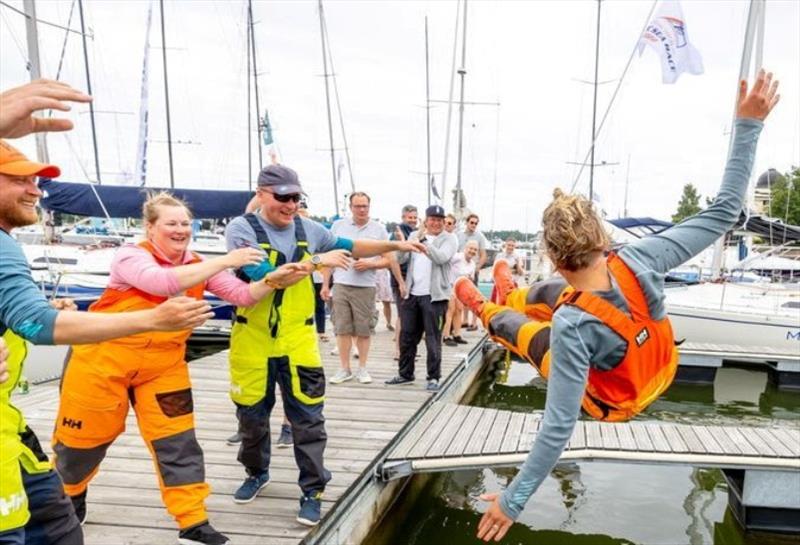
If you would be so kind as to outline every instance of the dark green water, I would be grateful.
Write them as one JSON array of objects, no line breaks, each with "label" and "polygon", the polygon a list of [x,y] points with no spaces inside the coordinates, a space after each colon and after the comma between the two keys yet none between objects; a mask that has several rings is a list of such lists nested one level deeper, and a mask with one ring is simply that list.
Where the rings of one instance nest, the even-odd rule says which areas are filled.
[{"label": "dark green water", "polygon": [[[800,537],[763,534],[743,534],[727,507],[727,486],[720,471],[686,467],[592,462],[558,465],[533,497],[502,543],[512,544],[571,545],[639,544],[646,545],[771,545],[800,544]],[[517,469],[484,469],[417,476],[413,478],[395,505],[364,543],[370,545],[466,545],[482,543],[475,538],[477,523],[488,504],[478,499],[480,493],[502,491],[515,476]],[[762,425],[800,421],[800,394],[780,392],[767,383],[767,373],[742,369],[721,369],[713,385],[674,385],[640,417],[644,419],[709,424]],[[486,377],[471,404],[527,412],[544,410],[545,385],[529,365],[516,363],[501,377]]]}]

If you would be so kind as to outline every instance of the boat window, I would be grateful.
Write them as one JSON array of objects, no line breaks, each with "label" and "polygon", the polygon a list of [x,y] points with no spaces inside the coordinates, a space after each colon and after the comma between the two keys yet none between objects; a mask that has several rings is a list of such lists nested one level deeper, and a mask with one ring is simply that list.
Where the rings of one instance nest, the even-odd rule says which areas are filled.
[{"label": "boat window", "polygon": [[784,308],[800,308],[800,301],[790,301],[781,305],[783,309]]}]

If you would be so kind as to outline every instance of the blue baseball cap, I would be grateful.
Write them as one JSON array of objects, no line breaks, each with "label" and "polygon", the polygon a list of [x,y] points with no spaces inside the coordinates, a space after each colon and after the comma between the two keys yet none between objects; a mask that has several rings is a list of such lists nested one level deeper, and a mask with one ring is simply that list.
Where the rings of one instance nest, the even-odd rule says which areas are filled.
[{"label": "blue baseball cap", "polygon": [[300,193],[305,194],[302,189],[297,173],[291,168],[277,164],[271,164],[262,169],[257,180],[257,186],[267,188],[272,192],[279,195],[287,195]]},{"label": "blue baseball cap", "polygon": [[444,208],[439,205],[430,205],[426,210],[426,217],[439,217],[444,218],[446,215]]}]

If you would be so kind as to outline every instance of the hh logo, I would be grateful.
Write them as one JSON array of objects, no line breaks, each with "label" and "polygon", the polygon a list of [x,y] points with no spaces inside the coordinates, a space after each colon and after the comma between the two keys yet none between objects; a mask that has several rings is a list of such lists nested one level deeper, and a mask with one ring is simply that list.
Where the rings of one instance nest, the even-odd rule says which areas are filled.
[{"label": "hh logo", "polygon": [[644,328],[636,335],[635,339],[637,346],[641,347],[649,338],[649,333],[647,329],[648,328]]},{"label": "hh logo", "polygon": [[81,429],[82,425],[82,421],[80,420],[74,420],[70,418],[64,417],[62,420],[62,426],[69,427],[75,429]]},{"label": "hh logo", "polygon": [[22,492],[5,497],[0,497],[0,516],[7,517],[12,513],[21,509],[26,505],[26,497]]}]

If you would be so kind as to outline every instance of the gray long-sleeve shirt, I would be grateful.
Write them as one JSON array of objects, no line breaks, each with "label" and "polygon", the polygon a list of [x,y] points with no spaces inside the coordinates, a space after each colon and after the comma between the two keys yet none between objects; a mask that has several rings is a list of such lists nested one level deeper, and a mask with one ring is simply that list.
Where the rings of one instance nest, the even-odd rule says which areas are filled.
[{"label": "gray long-sleeve shirt", "polygon": [[[544,417],[542,427],[522,468],[500,498],[500,507],[507,516],[516,519],[530,497],[553,468],[571,436],[579,414],[591,363],[603,369],[612,367],[624,357],[626,345],[622,339],[593,316],[575,307],[563,305],[554,314],[551,332],[551,360]],[[633,270],[646,297],[652,318],[657,320],[666,316],[664,289],[665,272],[683,263],[710,245],[734,225],[742,207],[754,159],[757,141],[763,124],[755,119],[738,119],[735,124],[735,135],[732,152],[728,160],[718,195],[710,207],[659,234],[635,241],[621,250],[618,255]],[[624,298],[612,277],[612,290],[593,292],[629,314]]]}]

